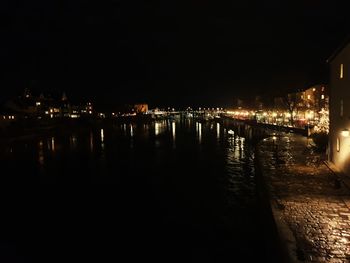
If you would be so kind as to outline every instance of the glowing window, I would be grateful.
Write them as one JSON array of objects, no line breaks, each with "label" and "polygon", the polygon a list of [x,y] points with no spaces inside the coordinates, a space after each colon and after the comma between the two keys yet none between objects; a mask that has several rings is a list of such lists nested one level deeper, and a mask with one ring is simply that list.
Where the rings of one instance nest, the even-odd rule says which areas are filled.
[{"label": "glowing window", "polygon": [[336,149],[338,153],[340,150],[340,141],[338,137],[336,143]]},{"label": "glowing window", "polygon": [[344,75],[344,65],[342,64],[340,64],[340,79],[343,79]]},{"label": "glowing window", "polygon": [[307,99],[309,99],[310,101],[311,97],[310,95],[309,95],[307,95]]},{"label": "glowing window", "polygon": [[322,93],[321,98],[321,99],[325,99],[325,97]]},{"label": "glowing window", "polygon": [[340,115],[342,118],[344,111],[344,104],[342,98],[340,101]]}]

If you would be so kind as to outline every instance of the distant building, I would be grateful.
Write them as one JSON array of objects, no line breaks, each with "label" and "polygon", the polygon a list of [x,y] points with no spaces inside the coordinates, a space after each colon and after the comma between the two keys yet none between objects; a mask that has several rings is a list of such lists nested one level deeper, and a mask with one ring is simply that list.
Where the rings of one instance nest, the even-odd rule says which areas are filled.
[{"label": "distant building", "polygon": [[[15,115],[17,117],[14,119],[43,119],[66,118],[72,118],[89,117],[93,116],[93,106],[91,102],[85,104],[73,105],[69,100],[66,94],[64,92],[60,99],[54,99],[49,96],[45,97],[43,93],[38,96],[32,95],[29,89],[25,89],[22,95],[16,98],[11,99],[5,103],[4,108],[5,109],[12,112],[11,116]],[[2,111],[0,113],[0,117],[4,117],[1,115]]]},{"label": "distant building", "polygon": [[341,170],[350,175],[350,139],[349,135],[350,125],[350,42],[348,42],[339,49],[329,58],[328,62],[330,65],[330,123],[329,146],[329,160]]},{"label": "distant building", "polygon": [[138,114],[143,113],[147,113],[148,111],[148,104],[135,104],[134,107],[134,111]]},{"label": "distant building", "polygon": [[17,119],[17,114],[14,112],[13,111],[0,108],[0,129],[8,126],[12,123],[16,121]]}]

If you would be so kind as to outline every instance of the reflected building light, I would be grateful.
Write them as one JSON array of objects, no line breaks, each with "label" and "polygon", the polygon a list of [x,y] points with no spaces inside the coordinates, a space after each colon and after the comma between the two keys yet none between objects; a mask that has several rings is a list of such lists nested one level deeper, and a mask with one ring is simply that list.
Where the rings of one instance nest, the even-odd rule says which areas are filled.
[{"label": "reflected building light", "polygon": [[104,129],[101,129],[100,133],[101,141],[101,146],[102,152],[105,148],[104,139]]},{"label": "reflected building light", "polygon": [[130,134],[132,138],[134,136],[133,127],[134,126],[130,125]]},{"label": "reflected building light", "polygon": [[54,152],[55,152],[55,139],[53,136],[51,139],[51,151]]},{"label": "reflected building light", "polygon": [[42,166],[44,165],[44,152],[43,145],[43,141],[40,141],[39,144],[38,159],[39,164]]},{"label": "reflected building light", "polygon": [[104,143],[104,129],[101,129],[100,134],[102,143],[103,141]]},{"label": "reflected building light", "polygon": [[94,143],[93,132],[90,132],[90,149],[92,153],[94,148]]},{"label": "reflected building light", "polygon": [[71,145],[74,149],[76,147],[77,139],[78,138],[74,135],[72,135],[71,138]]},{"label": "reflected building light", "polygon": [[203,142],[202,141],[202,123],[198,123],[198,133],[199,143]]},{"label": "reflected building light", "polygon": [[174,122],[172,122],[172,135],[174,142],[176,138],[176,123]]},{"label": "reflected building light", "polygon": [[160,131],[160,124],[159,123],[155,123],[155,134],[156,136],[159,135]]}]

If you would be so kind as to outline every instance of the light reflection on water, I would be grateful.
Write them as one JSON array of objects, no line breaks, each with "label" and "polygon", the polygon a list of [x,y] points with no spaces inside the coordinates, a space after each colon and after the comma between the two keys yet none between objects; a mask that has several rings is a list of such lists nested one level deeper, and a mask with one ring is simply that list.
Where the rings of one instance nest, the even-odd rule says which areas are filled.
[{"label": "light reflection on water", "polygon": [[176,122],[174,122],[176,121],[172,122],[172,133],[173,147],[174,149],[176,146]]},{"label": "light reflection on water", "polygon": [[43,166],[45,161],[44,150],[43,144],[44,146],[44,144],[42,140],[40,140],[39,143],[38,157],[38,161],[41,167],[42,166]]},{"label": "light reflection on water", "polygon": [[[63,158],[63,162],[67,162],[66,167],[70,167],[70,163],[75,158],[84,162],[83,158],[85,150],[92,153],[89,162],[94,161],[95,156],[99,156],[98,160],[102,159],[106,161],[101,165],[108,165],[107,159],[117,164],[123,160],[124,165],[137,166],[137,159],[133,160],[129,159],[128,155],[134,151],[144,153],[138,156],[147,156],[147,162],[153,162],[156,156],[172,156],[166,158],[180,158],[175,155],[168,155],[173,152],[187,152],[191,157],[204,155],[203,159],[209,163],[223,157],[225,174],[230,191],[237,191],[242,188],[252,188],[251,182],[247,182],[243,180],[244,176],[248,174],[253,175],[253,170],[252,151],[246,147],[247,143],[245,138],[239,136],[237,131],[233,137],[228,134],[229,129],[222,124],[218,123],[201,123],[197,121],[186,120],[178,121],[157,121],[151,124],[123,124],[115,126],[113,132],[108,128],[87,131],[86,133],[77,133],[66,136],[49,136],[48,138],[39,140],[35,150],[33,151],[37,153],[37,158],[39,166],[52,167],[53,169],[58,165],[62,165],[58,162]],[[28,149],[25,154],[32,152],[33,145],[28,142]],[[13,151],[16,159],[16,150],[23,151],[17,144]],[[214,156],[217,151],[222,153],[221,157]],[[177,159],[164,160],[167,162],[177,162]],[[154,131],[154,136],[149,136],[150,131]],[[143,148],[146,144],[154,148]],[[149,149],[153,150],[156,155],[152,155]],[[72,159],[65,156],[72,156]],[[175,165],[181,165],[180,162]],[[197,148],[200,144],[201,148]]]},{"label": "light reflection on water", "polygon": [[217,139],[220,139],[220,123],[217,123],[216,126]]},{"label": "light reflection on water", "polygon": [[[40,182],[57,184],[59,190],[66,185],[90,183],[95,184],[114,184],[110,187],[91,188],[94,197],[101,195],[96,205],[102,207],[95,212],[100,216],[102,210],[109,210],[101,218],[101,222],[110,216],[115,225],[113,209],[117,208],[117,217],[124,216],[126,220],[132,219],[130,224],[139,223],[150,228],[150,232],[164,231],[166,235],[159,235],[159,240],[168,246],[175,231],[179,233],[178,237],[189,239],[188,251],[192,249],[192,244],[199,244],[201,250],[195,251],[205,254],[207,249],[211,247],[210,256],[223,254],[233,255],[233,260],[242,247],[245,258],[247,243],[253,251],[261,249],[263,242],[252,242],[252,236],[260,236],[258,220],[262,220],[254,212],[260,209],[255,209],[253,152],[247,141],[236,132],[234,136],[229,136],[224,124],[181,120],[174,122],[159,121],[149,124],[118,124],[109,127],[89,129],[57,135],[27,141],[27,150],[24,143],[14,143],[11,147],[13,151],[11,166],[20,171],[29,169],[27,173],[23,173],[29,181],[36,176],[34,183]],[[148,214],[144,216],[155,222],[153,227],[146,222],[142,224],[144,210]],[[73,202],[74,210],[86,196],[80,195],[79,202]],[[121,208],[119,201],[124,204],[128,208]],[[25,167],[18,166],[25,160]],[[78,187],[73,187],[76,192],[80,194]],[[233,245],[233,238],[238,241]],[[223,260],[216,260],[212,262],[220,262]],[[157,229],[158,224],[163,225]],[[86,208],[90,209],[91,203]],[[168,230],[173,232],[168,235]],[[258,255],[264,255],[259,251]],[[104,194],[105,188],[108,193]]]},{"label": "light reflection on water", "polygon": [[74,135],[71,135],[70,140],[70,145],[72,149],[76,149],[77,145],[77,137],[74,133]]},{"label": "light reflection on water", "polygon": [[105,147],[104,139],[105,141],[104,133],[104,129],[101,129],[100,132],[101,143],[101,147],[102,153],[104,151]]},{"label": "light reflection on water", "polygon": [[55,139],[53,136],[51,139],[51,151],[54,152],[55,152]]},{"label": "light reflection on water", "polygon": [[202,142],[202,123],[198,122],[196,122],[196,133],[198,137],[198,141],[200,145]]},{"label": "light reflection on water", "polygon": [[90,147],[91,154],[94,150],[94,135],[92,131],[90,131],[89,141]]}]

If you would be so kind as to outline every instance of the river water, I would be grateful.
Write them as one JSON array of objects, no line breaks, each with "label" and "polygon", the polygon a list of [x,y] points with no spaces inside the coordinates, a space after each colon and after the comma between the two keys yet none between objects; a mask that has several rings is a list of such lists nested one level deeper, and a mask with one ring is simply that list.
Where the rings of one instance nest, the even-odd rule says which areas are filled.
[{"label": "river water", "polygon": [[2,144],[0,156],[2,170],[1,179],[1,199],[2,209],[0,251],[2,257],[15,262],[78,262],[90,260],[97,262],[133,262],[137,261],[164,262],[227,262],[280,262],[273,227],[258,195],[254,164],[254,148],[249,139],[239,135],[239,129],[234,128],[235,135],[231,136],[226,125],[214,122],[202,123],[187,119],[173,121],[160,121],[149,124],[119,124],[91,129],[71,130],[58,134],[54,133],[39,137]]}]

